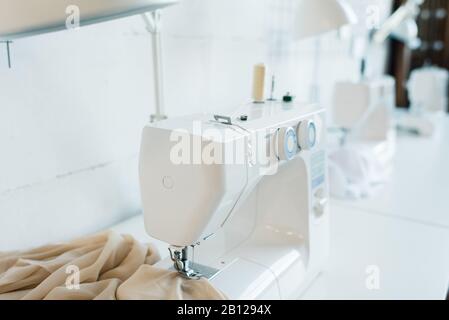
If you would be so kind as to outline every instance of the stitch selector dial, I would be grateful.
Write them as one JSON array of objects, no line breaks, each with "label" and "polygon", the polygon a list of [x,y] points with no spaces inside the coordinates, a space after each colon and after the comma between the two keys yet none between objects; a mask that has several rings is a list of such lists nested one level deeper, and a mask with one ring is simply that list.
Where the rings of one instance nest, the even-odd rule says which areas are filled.
[{"label": "stitch selector dial", "polygon": [[297,154],[298,150],[298,145],[296,131],[291,127],[284,127],[286,128],[281,128],[277,131],[276,136],[276,151],[277,157],[281,160],[290,160]]},{"label": "stitch selector dial", "polygon": [[299,123],[297,128],[298,146],[301,150],[309,150],[313,148],[316,144],[317,142],[317,128],[315,122],[312,120],[304,120]]}]

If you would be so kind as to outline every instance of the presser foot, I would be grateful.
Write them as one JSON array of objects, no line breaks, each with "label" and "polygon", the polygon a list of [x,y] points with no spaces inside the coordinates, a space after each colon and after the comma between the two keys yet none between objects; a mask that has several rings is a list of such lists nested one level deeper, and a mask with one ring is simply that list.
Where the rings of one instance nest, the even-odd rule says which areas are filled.
[{"label": "presser foot", "polygon": [[211,279],[220,271],[217,269],[213,268],[199,264],[193,262],[188,259],[188,247],[181,248],[177,247],[170,247],[169,250],[171,259],[173,262],[173,269],[177,271],[181,276],[187,279],[194,280],[198,280],[202,278]]}]

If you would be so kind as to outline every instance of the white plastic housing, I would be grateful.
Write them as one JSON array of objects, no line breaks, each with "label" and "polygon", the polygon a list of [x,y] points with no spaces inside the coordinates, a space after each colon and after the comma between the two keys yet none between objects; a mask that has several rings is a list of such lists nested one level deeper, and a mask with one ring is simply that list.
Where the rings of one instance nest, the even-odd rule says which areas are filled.
[{"label": "white plastic housing", "polygon": [[[227,141],[205,139],[182,128],[192,128],[193,120],[188,118],[160,122],[158,126],[146,126],[143,131],[140,158],[140,178],[143,206],[145,213],[146,230],[153,237],[177,246],[189,246],[210,235],[220,226],[231,212],[248,181],[248,176],[246,159],[239,164],[208,164],[202,163],[201,154],[197,154],[195,148],[201,152],[207,148],[212,148],[221,149],[225,155],[232,150],[235,142],[244,146],[245,136],[241,134],[236,134]],[[184,139],[188,144],[185,153],[188,157],[188,161],[181,163],[176,160],[179,141]],[[206,130],[214,126],[205,122],[200,122]],[[172,140],[176,138],[181,140]]]}]

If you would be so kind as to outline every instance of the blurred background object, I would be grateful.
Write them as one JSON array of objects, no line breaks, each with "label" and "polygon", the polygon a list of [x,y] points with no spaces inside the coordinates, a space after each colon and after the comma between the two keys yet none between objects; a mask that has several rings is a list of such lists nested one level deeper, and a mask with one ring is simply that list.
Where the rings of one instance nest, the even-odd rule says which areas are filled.
[{"label": "blurred background object", "polygon": [[425,111],[434,112],[446,111],[446,109],[448,102],[447,93],[449,73],[446,69],[434,66],[426,66],[421,68],[415,69],[411,72],[410,79],[408,83],[407,89],[409,93],[410,105],[412,112],[417,113],[421,113]]},{"label": "blurred background object", "polygon": [[294,27],[293,36],[297,39],[303,39],[315,36],[336,30],[348,24],[355,24],[357,21],[357,17],[351,6],[344,0],[323,0],[317,1],[299,0],[299,4],[296,9],[296,16],[294,20]]},{"label": "blurred background object", "polygon": [[[425,0],[421,6],[421,10],[416,19],[419,31],[418,35],[421,40],[421,45],[417,48],[408,48],[405,44],[395,40],[391,41],[389,73],[395,77],[397,81],[396,90],[397,106],[402,107],[410,107],[410,96],[407,84],[411,72],[424,66],[437,66],[447,70],[449,67],[449,19],[448,15],[449,7],[449,1],[445,0]],[[395,0],[394,6],[397,8],[403,4],[406,0]]]}]

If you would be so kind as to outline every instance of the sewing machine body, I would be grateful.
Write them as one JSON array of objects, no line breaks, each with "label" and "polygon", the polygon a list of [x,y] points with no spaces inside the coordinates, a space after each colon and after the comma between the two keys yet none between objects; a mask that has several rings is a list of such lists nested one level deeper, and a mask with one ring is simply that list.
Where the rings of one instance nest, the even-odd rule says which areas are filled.
[{"label": "sewing machine body", "polygon": [[393,127],[395,99],[395,79],[389,76],[384,76],[374,79],[366,79],[356,82],[346,81],[338,82],[335,86],[333,103],[333,121],[335,126],[349,130],[357,130],[352,138],[362,141],[376,141],[387,140]]},{"label": "sewing machine body", "polygon": [[[270,102],[262,105],[251,104],[237,111],[239,117],[229,119],[228,125],[211,120],[213,116],[194,116],[170,119],[149,125],[143,130],[140,164],[140,177],[146,229],[148,234],[173,246],[182,247],[194,246],[192,261],[214,271],[209,274],[210,281],[230,298],[241,299],[256,299],[297,298],[323,267],[328,253],[328,211],[327,207],[328,191],[326,172],[324,111],[316,106]],[[233,149],[239,161],[225,161],[219,164],[205,163],[204,159],[195,159],[194,145],[201,146],[203,156],[216,147],[225,158]],[[169,141],[174,136],[189,137],[189,162],[180,164],[173,163],[173,153],[182,139]],[[173,268],[173,263],[169,258],[160,262],[159,267]],[[197,132],[195,126],[202,126],[202,132]],[[245,115],[247,120],[241,120],[240,115]]]},{"label": "sewing machine body", "polygon": [[384,168],[385,176],[390,176],[392,169],[394,156],[396,149],[396,135],[394,114],[395,106],[395,79],[389,75],[376,78],[366,78],[357,82],[346,81],[338,82],[335,86],[333,101],[333,112],[332,116],[334,126],[345,130],[345,136],[344,143],[357,147],[362,146],[370,149],[375,157],[376,163]]}]

